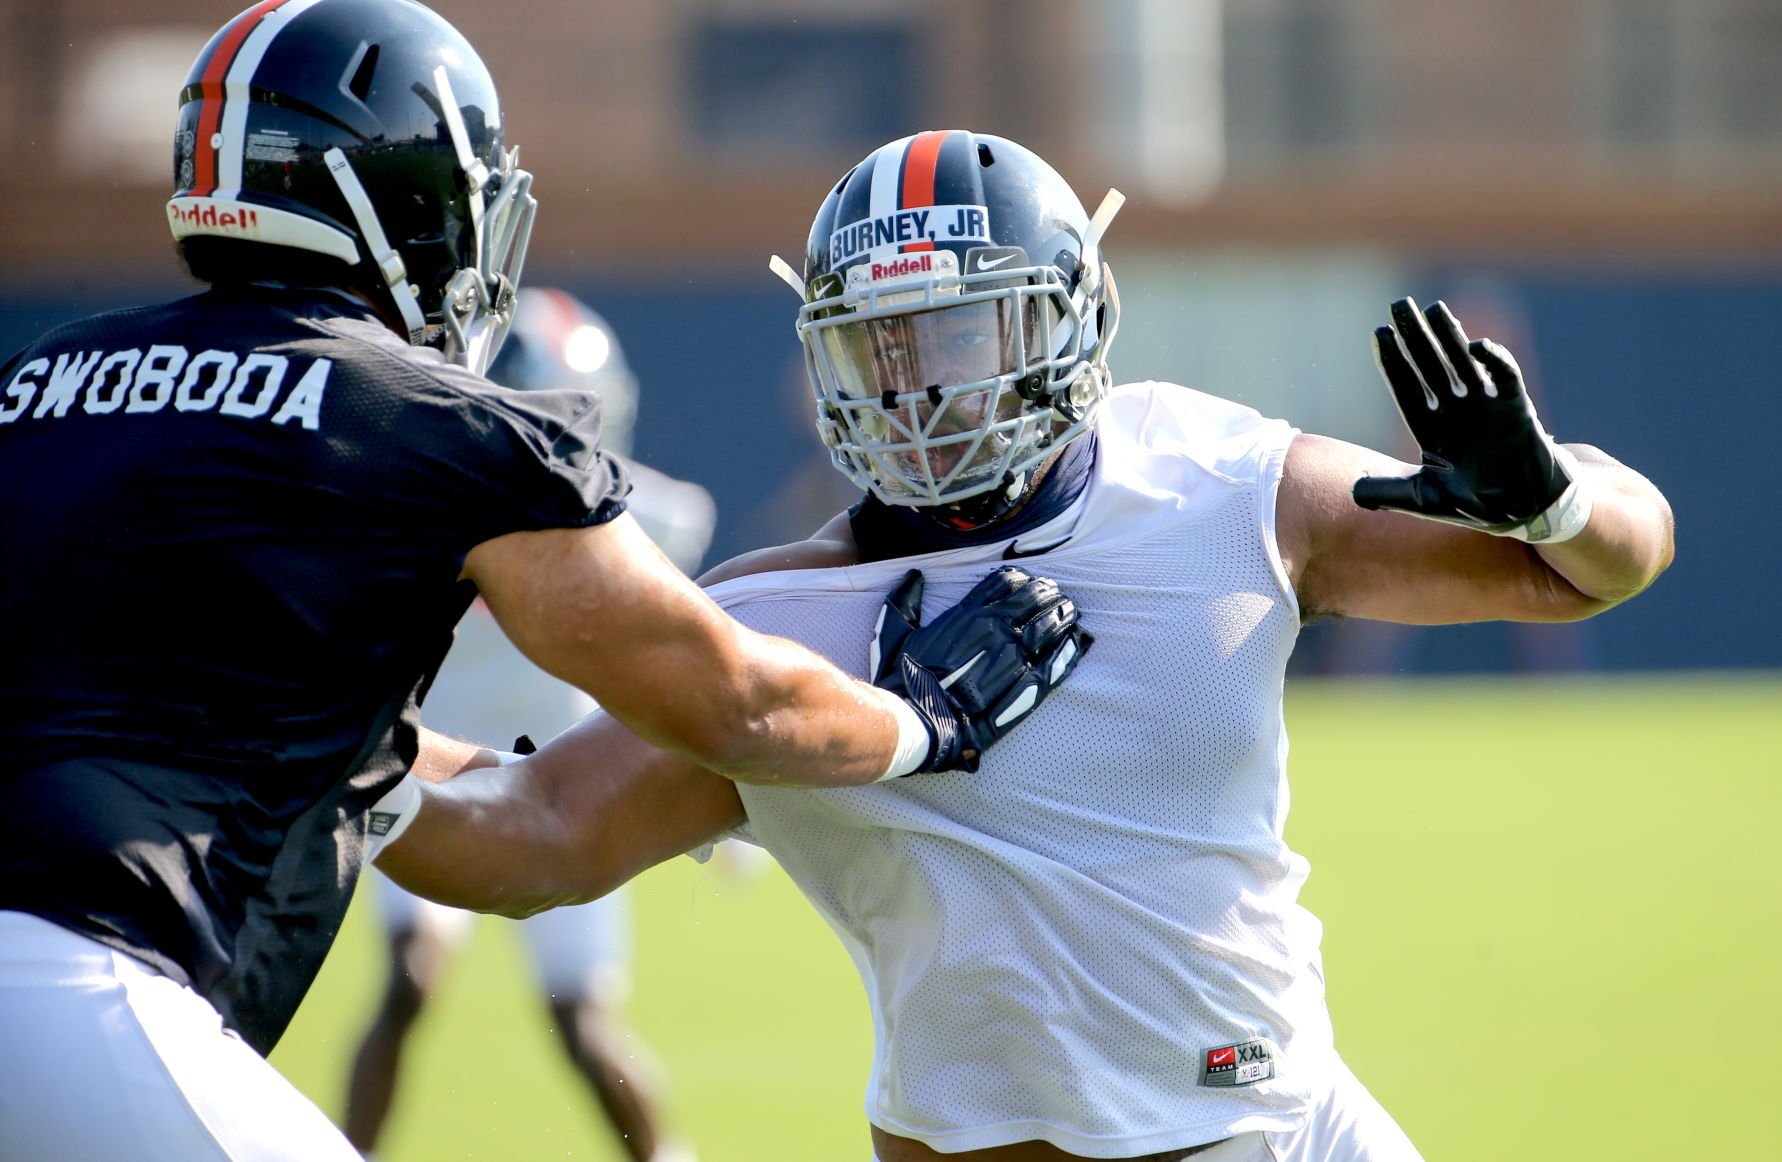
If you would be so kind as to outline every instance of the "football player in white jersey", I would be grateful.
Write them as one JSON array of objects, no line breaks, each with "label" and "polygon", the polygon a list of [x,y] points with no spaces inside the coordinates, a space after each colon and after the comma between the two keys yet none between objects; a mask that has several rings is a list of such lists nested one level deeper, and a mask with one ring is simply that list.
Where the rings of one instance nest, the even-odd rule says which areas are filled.
[{"label": "football player in white jersey", "polygon": [[[1423,454],[1421,466],[1312,434],[1212,395],[1156,381],[1113,386],[1105,365],[1119,304],[1098,244],[1120,202],[1112,193],[1092,218],[1046,162],[1004,138],[948,130],[915,135],[879,148],[832,188],[815,222],[802,275],[775,263],[804,299],[798,318],[823,437],[838,467],[868,494],[804,543],[752,553],[709,573],[710,594],[747,625],[797,639],[864,677],[882,668],[865,631],[917,623],[924,604],[919,590],[876,597],[907,568],[927,574],[930,607],[963,592],[990,561],[1030,557],[1072,592],[1097,645],[1073,681],[973,774],[822,792],[736,786],[646,745],[597,714],[516,767],[450,774],[489,760],[438,742],[423,757],[429,786],[413,826],[431,842],[389,847],[384,866],[417,889],[483,908],[583,898],[726,831],[739,830],[772,852],[849,948],[866,986],[877,1038],[866,1108],[880,1162],[956,1157],[993,1162],[1088,1158],[1262,1162],[1400,1162],[1417,1151],[1337,1056],[1324,999],[1317,920],[1296,902],[1308,866],[1282,840],[1287,806],[1283,673],[1300,625],[1315,616],[1350,616],[1419,624],[1584,619],[1642,591],[1673,555],[1669,506],[1649,481],[1591,446],[1555,444],[1535,416],[1513,357],[1490,340],[1470,341],[1447,309],[1398,301],[1373,339],[1380,368]],[[485,837],[503,832],[535,858],[505,861]]]},{"label": "football player in white jersey", "polygon": [[[645,1068],[649,1049],[623,1025],[620,1010],[630,990],[630,922],[628,893],[616,891],[584,905],[553,909],[519,921],[539,991],[571,1063],[605,1114],[618,1149],[635,1162],[689,1162],[693,1152],[663,1133],[652,1070]],[[633,484],[628,510],[664,554],[683,572],[696,572],[716,525],[716,506],[705,489],[630,460],[639,393],[637,381],[609,324],[588,305],[560,288],[519,289],[511,330],[486,375],[495,383],[522,390],[573,389],[597,394],[605,421],[601,445],[624,462]],[[342,1127],[353,1146],[370,1156],[383,1132],[394,1098],[407,1040],[451,954],[469,934],[473,914],[416,897],[377,875],[378,916],[386,937],[388,979],[381,1000],[360,1041],[350,1073]],[[447,658],[427,693],[421,721],[429,728],[459,739],[504,740],[526,733],[546,740],[595,710],[593,698],[535,667],[507,640],[484,602],[476,601],[461,620]]]}]

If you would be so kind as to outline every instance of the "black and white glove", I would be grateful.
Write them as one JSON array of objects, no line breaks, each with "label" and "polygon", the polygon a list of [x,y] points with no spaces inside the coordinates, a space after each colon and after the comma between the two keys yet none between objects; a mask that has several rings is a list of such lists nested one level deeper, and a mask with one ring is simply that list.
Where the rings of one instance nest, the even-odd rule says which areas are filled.
[{"label": "black and white glove", "polygon": [[911,570],[886,598],[871,650],[873,683],[904,698],[929,731],[933,741],[926,759],[909,773],[977,769],[981,753],[1031,713],[1073,670],[1094,638],[1079,626],[1077,608],[1052,580],[1034,577],[1018,567],[1004,566],[980,581],[963,600],[923,627],[920,607],[926,582],[920,570]]},{"label": "black and white glove", "polygon": [[1378,327],[1373,336],[1376,361],[1421,452],[1422,469],[1409,477],[1364,477],[1353,485],[1353,498],[1362,508],[1395,510],[1529,543],[1555,543],[1576,536],[1592,511],[1588,493],[1579,487],[1576,462],[1546,434],[1526,393],[1522,373],[1510,351],[1489,339],[1469,341],[1456,318],[1441,301],[1420,313],[1412,299],[1406,297],[1391,304],[1392,327]]}]

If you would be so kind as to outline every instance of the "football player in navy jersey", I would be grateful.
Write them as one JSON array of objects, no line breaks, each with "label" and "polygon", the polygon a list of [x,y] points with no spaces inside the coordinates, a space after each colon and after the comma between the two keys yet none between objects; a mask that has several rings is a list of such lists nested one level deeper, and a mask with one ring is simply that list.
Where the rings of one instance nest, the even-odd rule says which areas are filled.
[{"label": "football player in navy jersey", "polygon": [[209,290],[176,302],[105,314],[50,331],[0,366],[0,750],[7,810],[0,814],[0,1149],[8,1159],[353,1158],[341,1135],[265,1062],[332,942],[367,851],[397,821],[417,751],[416,704],[474,595],[532,662],[587,692],[640,735],[729,778],[840,785],[923,771],[975,768],[980,751],[1021,720],[1079,656],[1074,608],[1049,582],[1003,569],[952,612],[911,633],[887,631],[885,680],[859,682],[797,644],[752,633],[725,615],[665,559],[626,513],[626,473],[599,445],[600,413],[591,393],[500,390],[479,374],[502,340],[532,222],[531,180],[507,144],[496,89],[474,50],[447,22],[410,0],[262,0],[221,28],[199,54],[181,94],[169,223],[187,267]]},{"label": "football player in navy jersey", "polygon": [[876,149],[830,190],[813,225],[802,273],[774,264],[796,291],[818,428],[836,466],[866,494],[805,542],[749,554],[706,575],[713,597],[747,625],[796,638],[865,676],[880,666],[858,639],[914,612],[915,602],[880,603],[882,585],[916,565],[943,596],[964,592],[985,565],[1020,557],[1068,585],[1098,637],[1093,661],[975,775],[821,790],[737,786],[653,747],[599,713],[503,771],[473,769],[491,758],[430,739],[423,767],[453,777],[429,786],[409,834],[386,850],[379,866],[434,895],[479,907],[530,907],[597,894],[653,863],[739,828],[775,856],[848,947],[872,1004],[876,1042],[866,1106],[880,1162],[1050,1162],[1072,1158],[1213,1162],[1413,1162],[1417,1150],[1337,1055],[1324,996],[1317,920],[1297,902],[1308,867],[1288,846],[1284,670],[1301,623],[1325,615],[1422,624],[1583,619],[1639,594],[1671,561],[1671,511],[1653,484],[1597,449],[1548,437],[1510,353],[1489,340],[1470,340],[1447,308],[1397,301],[1374,338],[1375,358],[1423,455],[1420,466],[1298,430],[1222,398],[1164,382],[1112,384],[1106,361],[1120,306],[1098,244],[1120,202],[1112,194],[1092,216],[1044,160],[999,136],[935,130]]},{"label": "football player in navy jersey", "polygon": [[[662,1074],[647,1043],[624,1022],[623,1007],[632,983],[629,892],[621,889],[583,905],[548,910],[519,921],[540,999],[570,1063],[605,1116],[613,1149],[634,1162],[691,1162],[694,1152],[665,1128],[659,1101]],[[696,573],[715,528],[715,504],[700,485],[668,476],[632,459],[631,433],[639,404],[640,386],[610,325],[590,307],[562,289],[527,286],[518,292],[512,328],[487,377],[504,386],[529,391],[576,387],[596,393],[602,402],[602,447],[621,459],[633,484],[627,510],[679,570]],[[473,914],[417,898],[381,876],[374,876],[378,916],[388,955],[381,998],[353,1056],[341,1125],[350,1141],[370,1158],[382,1135],[414,1050],[409,1037],[472,928]],[[422,714],[424,726],[461,739],[512,739],[522,732],[544,741],[594,710],[592,698],[533,667],[504,637],[483,602],[475,602],[459,623],[453,646],[429,690]]]}]

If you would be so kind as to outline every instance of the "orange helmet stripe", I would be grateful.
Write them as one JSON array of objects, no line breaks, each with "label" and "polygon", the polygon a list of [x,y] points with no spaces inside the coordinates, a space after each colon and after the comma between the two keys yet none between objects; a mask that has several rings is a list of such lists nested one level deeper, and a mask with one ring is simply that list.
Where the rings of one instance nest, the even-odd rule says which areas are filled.
[{"label": "orange helmet stripe", "polygon": [[223,109],[226,77],[243,44],[265,15],[283,5],[289,0],[263,0],[235,20],[227,29],[206,67],[200,81],[201,107],[194,150],[194,181],[190,196],[208,196],[217,188],[218,147],[213,144],[217,139]]},{"label": "orange helmet stripe", "polygon": [[[926,131],[916,136],[909,146],[904,167],[900,208],[907,209],[934,205],[935,177],[939,153],[943,144],[953,131]],[[932,241],[925,240],[904,244],[902,252],[932,251],[935,247]]]}]

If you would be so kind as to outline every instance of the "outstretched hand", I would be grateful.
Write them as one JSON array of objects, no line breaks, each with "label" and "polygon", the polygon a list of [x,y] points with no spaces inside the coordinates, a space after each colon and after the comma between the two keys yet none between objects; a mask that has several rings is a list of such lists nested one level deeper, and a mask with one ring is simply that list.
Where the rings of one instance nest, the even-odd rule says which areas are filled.
[{"label": "outstretched hand", "polygon": [[1488,339],[1469,341],[1458,320],[1441,301],[1422,312],[1406,297],[1391,304],[1392,327],[1379,327],[1372,336],[1377,363],[1406,423],[1421,449],[1422,469],[1407,477],[1364,477],[1353,485],[1353,500],[1364,509],[1389,509],[1529,542],[1558,541],[1574,536],[1588,518],[1590,506],[1577,492],[1575,467],[1545,432],[1528,397],[1520,368],[1508,350]]},{"label": "outstretched hand", "polygon": [[933,735],[934,745],[918,771],[977,770],[981,753],[1027,716],[1073,670],[1094,639],[1078,625],[1077,608],[1052,580],[1034,577],[1016,566],[1003,566],[978,583],[963,600],[925,626],[921,624],[921,604],[925,583],[922,572],[912,569],[886,598],[871,653],[873,682],[908,701]]}]

